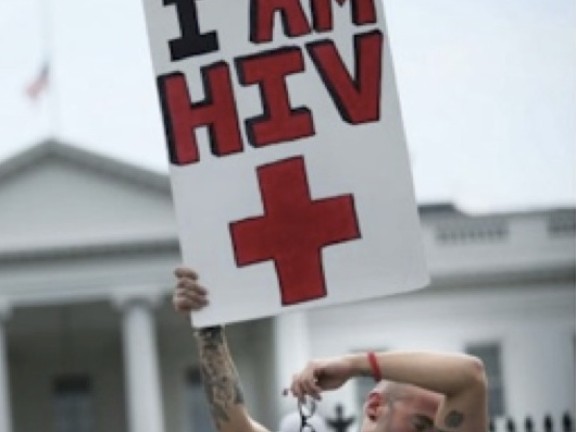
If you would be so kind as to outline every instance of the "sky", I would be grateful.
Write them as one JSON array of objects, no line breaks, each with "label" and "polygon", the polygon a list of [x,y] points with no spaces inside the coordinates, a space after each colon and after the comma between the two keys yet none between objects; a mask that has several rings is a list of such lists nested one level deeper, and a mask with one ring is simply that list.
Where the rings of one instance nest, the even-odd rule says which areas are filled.
[{"label": "sky", "polygon": [[[576,206],[576,0],[383,0],[418,202],[423,204],[451,202],[467,212],[482,213]],[[164,137],[147,37],[142,0],[0,0],[0,163],[52,136],[66,143],[162,173],[169,172]],[[49,58],[51,71],[49,87],[35,101],[27,97],[25,89]]]}]

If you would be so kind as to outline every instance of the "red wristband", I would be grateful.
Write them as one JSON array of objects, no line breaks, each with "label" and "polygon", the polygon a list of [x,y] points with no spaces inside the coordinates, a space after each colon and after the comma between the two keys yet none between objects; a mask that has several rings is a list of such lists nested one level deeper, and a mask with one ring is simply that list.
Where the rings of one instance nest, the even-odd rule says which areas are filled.
[{"label": "red wristband", "polygon": [[368,359],[372,372],[373,377],[376,383],[382,380],[382,376],[378,362],[376,356],[374,352],[368,352],[367,355]]}]

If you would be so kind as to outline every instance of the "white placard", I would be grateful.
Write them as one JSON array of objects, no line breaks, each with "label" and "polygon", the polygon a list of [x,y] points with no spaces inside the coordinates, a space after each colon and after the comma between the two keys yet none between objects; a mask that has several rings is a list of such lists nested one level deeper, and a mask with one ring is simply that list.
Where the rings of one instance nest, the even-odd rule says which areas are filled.
[{"label": "white placard", "polygon": [[279,314],[284,311],[337,304],[397,293],[426,286],[428,280],[389,45],[381,1],[371,0],[144,0],[152,53],[171,164],[171,177],[184,263],[200,272],[202,282],[209,289],[211,306],[193,316],[197,327]]}]

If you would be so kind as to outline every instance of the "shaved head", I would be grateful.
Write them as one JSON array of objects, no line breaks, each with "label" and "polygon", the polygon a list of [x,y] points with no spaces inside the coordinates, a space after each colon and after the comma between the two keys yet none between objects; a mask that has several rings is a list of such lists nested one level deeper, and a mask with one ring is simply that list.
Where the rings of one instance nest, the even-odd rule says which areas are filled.
[{"label": "shaved head", "polygon": [[363,432],[410,431],[415,418],[424,419],[432,425],[438,408],[444,398],[439,394],[413,385],[389,381],[380,381],[369,394],[364,407],[364,419],[362,427]]}]

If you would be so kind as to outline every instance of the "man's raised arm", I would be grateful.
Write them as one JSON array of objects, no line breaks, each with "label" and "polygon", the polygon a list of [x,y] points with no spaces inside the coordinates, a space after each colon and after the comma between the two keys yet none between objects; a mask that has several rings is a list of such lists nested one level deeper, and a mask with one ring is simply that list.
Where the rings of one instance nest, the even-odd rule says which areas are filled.
[{"label": "man's raised arm", "polygon": [[436,429],[441,432],[487,432],[487,382],[482,362],[477,358],[462,354],[423,352],[398,352],[376,353],[370,360],[370,354],[353,354],[335,358],[311,361],[293,380],[291,390],[294,395],[300,398],[306,395],[319,398],[322,391],[337,389],[350,378],[358,376],[373,376],[386,381],[408,384],[443,395],[443,400],[439,407],[434,421]]},{"label": "man's raised arm", "polygon": [[[370,374],[380,372],[383,379],[411,384],[446,396],[437,413],[435,421],[436,427],[446,431],[487,432],[487,382],[482,362],[477,358],[463,354],[427,352],[399,352],[380,353],[376,355],[377,365],[371,366],[367,355],[355,356],[352,361],[357,374]],[[377,367],[377,371],[373,371],[373,367]]]},{"label": "man's raised arm", "polygon": [[[195,330],[194,333],[198,348],[203,384],[210,408],[213,420],[219,432],[268,432],[268,430],[251,418],[245,406],[239,376],[229,351],[223,327],[218,326]],[[178,268],[175,273],[178,279],[177,286],[173,298],[173,306],[177,311],[187,314],[191,311],[198,310],[207,305],[207,291],[198,284],[198,274],[187,268]]]}]

